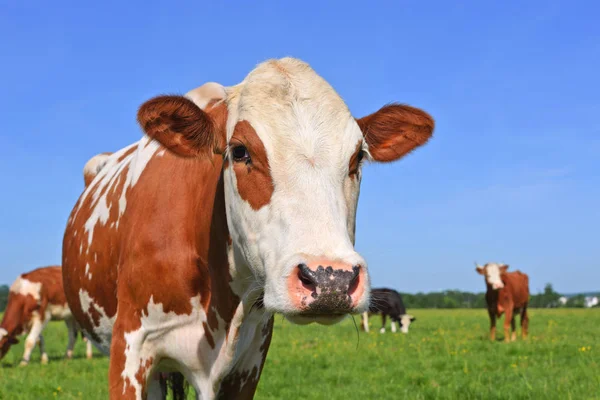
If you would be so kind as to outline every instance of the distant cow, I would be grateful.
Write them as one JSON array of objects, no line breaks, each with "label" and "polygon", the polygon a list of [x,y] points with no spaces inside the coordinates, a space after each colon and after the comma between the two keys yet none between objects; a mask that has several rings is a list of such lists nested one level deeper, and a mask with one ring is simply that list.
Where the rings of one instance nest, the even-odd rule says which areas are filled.
[{"label": "distant cow", "polygon": [[505,313],[504,330],[504,342],[509,341],[509,324],[512,329],[512,335],[510,340],[515,341],[516,337],[515,317],[517,313],[521,314],[521,319],[522,337],[526,339],[528,332],[528,319],[527,309],[529,298],[529,283],[528,276],[520,271],[510,272],[506,272],[509,266],[505,264],[489,263],[482,266],[476,264],[476,271],[484,276],[487,287],[486,298],[491,325],[490,332],[490,336],[491,340],[495,340],[496,328],[496,318]]},{"label": "distant cow", "polygon": [[[68,306],[63,289],[61,266],[51,266],[37,269],[19,276],[10,288],[7,306],[0,327],[0,359],[4,357],[12,345],[18,343],[17,336],[25,332],[29,332],[25,344],[25,349],[21,365],[25,365],[29,362],[31,353],[39,339],[42,364],[46,364],[48,359],[42,334],[43,329],[49,321],[62,320],[67,324],[69,338],[66,355],[67,358],[71,358],[78,331],[77,326]],[[92,351],[91,342],[87,341],[87,357],[92,358]]]},{"label": "distant cow", "polygon": [[389,105],[366,117],[355,119],[337,93],[305,63],[291,58],[263,62],[238,85],[226,87],[210,82],[182,96],[161,96],[148,101],[138,110],[138,120],[146,134],[141,140],[112,154],[91,169],[91,179],[68,219],[63,242],[63,270],[66,294],[74,315],[88,336],[110,359],[108,379],[111,399],[143,399],[161,396],[161,387],[152,377],[162,372],[183,374],[202,399],[248,399],[253,398],[271,341],[274,313],[281,313],[291,322],[331,324],[341,321],[348,314],[366,310],[370,287],[366,263],[354,248],[355,220],[362,163],[366,158],[382,162],[394,161],[428,141],[435,123],[424,111],[405,105]]},{"label": "distant cow", "polygon": [[394,334],[396,331],[396,321],[400,325],[401,333],[408,333],[410,324],[416,320],[414,316],[407,314],[401,295],[393,289],[381,288],[371,290],[371,298],[368,312],[363,312],[362,319],[363,329],[367,332],[369,331],[368,320],[369,314],[381,314],[382,318],[382,327],[379,333],[385,333],[386,317],[389,316],[391,320],[391,329]]}]

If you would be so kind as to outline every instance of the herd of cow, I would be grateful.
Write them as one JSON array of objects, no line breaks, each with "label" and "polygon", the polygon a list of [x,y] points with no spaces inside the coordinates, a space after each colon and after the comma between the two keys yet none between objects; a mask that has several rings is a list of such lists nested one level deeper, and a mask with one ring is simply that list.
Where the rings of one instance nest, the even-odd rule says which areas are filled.
[{"label": "herd of cow", "polygon": [[[62,267],[45,267],[19,276],[10,289],[9,299],[0,330],[0,356],[4,356],[19,334],[28,332],[22,364],[28,364],[34,346],[39,343],[43,363],[47,362],[42,331],[49,320],[64,320],[68,328],[67,358],[71,355],[79,330],[87,340],[87,357],[92,357],[92,344],[110,358],[108,375],[110,399],[164,398],[169,380],[176,399],[183,396],[184,377],[201,398],[253,398],[271,340],[274,313],[280,313],[295,324],[333,324],[354,313],[363,313],[363,328],[368,331],[368,314],[382,314],[384,333],[386,317],[405,334],[414,317],[407,314],[400,295],[392,289],[371,289],[366,262],[354,249],[355,221],[363,161],[392,162],[427,142],[433,133],[434,121],[424,110],[392,103],[365,117],[355,119],[334,89],[305,63],[288,57],[259,64],[240,84],[227,87],[210,82],[181,96],[160,96],[145,102],[138,111],[137,119],[145,134],[141,140],[114,153],[102,153],[90,159],[84,167],[85,188],[72,210],[64,232]],[[491,263],[476,268],[487,281],[491,335],[494,340],[496,316],[506,313],[505,340],[511,323],[515,339],[514,315],[520,310],[523,336],[527,333],[528,277],[520,272],[507,273],[507,266]]]}]

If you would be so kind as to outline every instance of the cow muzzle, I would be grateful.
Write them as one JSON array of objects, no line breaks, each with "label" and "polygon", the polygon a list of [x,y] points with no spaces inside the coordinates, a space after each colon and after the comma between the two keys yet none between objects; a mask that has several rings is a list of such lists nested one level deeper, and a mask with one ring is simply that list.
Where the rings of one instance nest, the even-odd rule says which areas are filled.
[{"label": "cow muzzle", "polygon": [[354,311],[361,301],[367,287],[366,270],[360,265],[352,265],[335,261],[321,260],[313,263],[302,263],[296,266],[288,278],[288,290],[292,303],[297,310],[297,316],[302,318],[292,318],[292,322],[312,322],[311,319],[317,322],[325,323],[329,319],[336,319]]}]

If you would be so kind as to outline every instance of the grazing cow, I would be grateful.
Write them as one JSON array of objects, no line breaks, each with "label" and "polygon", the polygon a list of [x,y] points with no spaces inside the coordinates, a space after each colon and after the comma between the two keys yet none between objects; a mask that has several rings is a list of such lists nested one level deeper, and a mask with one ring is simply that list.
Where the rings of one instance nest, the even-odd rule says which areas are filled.
[{"label": "grazing cow", "polygon": [[369,314],[381,314],[382,318],[382,327],[379,333],[385,333],[386,317],[389,316],[391,321],[391,328],[393,333],[396,333],[396,321],[399,325],[402,333],[408,333],[410,324],[416,320],[414,316],[407,314],[401,295],[396,290],[385,288],[371,289],[371,297],[368,311],[363,312],[362,317],[362,323],[364,331],[369,332],[368,320]]},{"label": "grazing cow", "polygon": [[[527,312],[527,308],[529,299],[529,282],[528,275],[518,271],[510,272],[506,272],[509,266],[505,264],[491,263],[481,266],[476,263],[476,269],[478,273],[484,275],[487,288],[486,297],[486,301],[491,324],[490,331],[490,337],[492,341],[495,340],[496,330],[496,318],[501,316],[505,312],[504,329],[504,341],[516,341],[516,333],[515,318],[518,313],[520,314],[522,336],[524,340],[528,333],[528,324],[529,320]],[[513,334],[509,337],[509,326],[510,326]]]},{"label": "grazing cow", "polygon": [[[69,338],[67,348],[66,357],[71,359],[78,331],[77,325],[70,311],[64,294],[61,267],[57,266],[50,266],[36,269],[30,272],[20,275],[15,281],[10,288],[7,306],[0,327],[0,360],[4,357],[12,345],[18,343],[17,336],[25,332],[29,332],[26,339],[24,354],[20,365],[27,365],[32,351],[38,341],[41,354],[41,364],[48,364],[48,356],[45,350],[45,345],[42,331],[49,321],[63,320],[67,326]],[[87,357],[92,358],[92,344],[87,342]]]},{"label": "grazing cow", "polygon": [[68,302],[89,339],[110,356],[109,381],[110,399],[137,399],[161,396],[161,383],[152,378],[157,372],[182,373],[202,399],[225,398],[250,399],[254,394],[270,343],[275,311],[294,323],[336,324],[350,313],[364,311],[369,299],[369,279],[365,260],[354,250],[355,218],[363,158],[383,162],[394,161],[428,140],[435,124],[430,116],[421,110],[405,105],[389,105],[364,118],[354,119],[338,94],[305,63],[290,57],[261,63],[239,85],[226,87],[210,82],[182,96],[161,96],[145,102],[138,111],[138,121],[146,134],[140,141],[110,155],[77,202],[68,221],[63,242],[64,279]]}]

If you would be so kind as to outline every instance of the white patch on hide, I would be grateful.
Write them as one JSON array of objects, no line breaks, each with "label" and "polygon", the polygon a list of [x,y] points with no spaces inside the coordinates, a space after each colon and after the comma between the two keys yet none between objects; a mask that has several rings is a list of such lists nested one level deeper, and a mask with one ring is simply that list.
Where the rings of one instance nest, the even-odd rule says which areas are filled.
[{"label": "white patch on hide", "polygon": [[[82,310],[87,314],[90,320],[94,325],[94,320],[88,312],[91,306],[97,311],[100,316],[98,325],[94,326],[94,333],[100,338],[101,342],[94,342],[95,346],[107,355],[110,353],[110,344],[112,336],[112,329],[115,321],[115,317],[109,318],[103,308],[96,303],[86,290],[80,289],[79,294],[79,298]],[[88,338],[88,339],[92,340],[94,339]]]},{"label": "white patch on hide", "polygon": [[14,282],[10,287],[10,291],[16,294],[20,294],[25,296],[30,295],[36,300],[39,301],[41,298],[41,290],[42,284],[38,282],[32,282],[20,276]]}]

